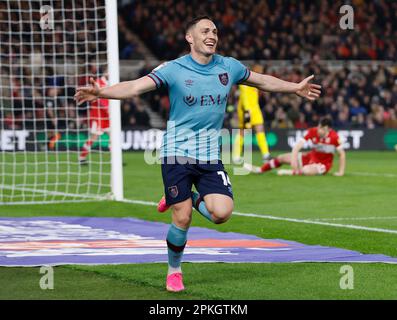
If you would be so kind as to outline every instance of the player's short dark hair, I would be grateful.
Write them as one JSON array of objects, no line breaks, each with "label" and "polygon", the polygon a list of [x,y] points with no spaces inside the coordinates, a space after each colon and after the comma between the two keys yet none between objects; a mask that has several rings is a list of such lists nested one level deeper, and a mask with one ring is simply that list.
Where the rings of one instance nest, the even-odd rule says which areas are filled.
[{"label": "player's short dark hair", "polygon": [[206,19],[213,21],[211,17],[207,15],[200,15],[196,17],[195,18],[188,22],[187,23],[185,27],[185,33],[187,33],[191,27],[192,28],[195,25],[200,21]]},{"label": "player's short dark hair", "polygon": [[320,120],[319,125],[322,127],[328,126],[330,129],[332,126],[332,120],[328,118],[324,118]]}]

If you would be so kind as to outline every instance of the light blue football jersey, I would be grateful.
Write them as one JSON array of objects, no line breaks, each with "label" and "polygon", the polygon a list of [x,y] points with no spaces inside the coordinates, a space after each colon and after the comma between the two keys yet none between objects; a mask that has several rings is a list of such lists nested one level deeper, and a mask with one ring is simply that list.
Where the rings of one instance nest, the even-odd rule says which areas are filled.
[{"label": "light blue football jersey", "polygon": [[160,158],[174,156],[187,157],[204,161],[211,161],[220,159],[220,131],[223,124],[225,111],[229,93],[232,85],[240,83],[248,79],[250,72],[242,63],[233,58],[214,55],[211,61],[205,65],[198,63],[189,54],[165,63],[154,69],[148,76],[155,82],[157,87],[165,86],[168,88],[170,103],[170,114],[160,153]]}]

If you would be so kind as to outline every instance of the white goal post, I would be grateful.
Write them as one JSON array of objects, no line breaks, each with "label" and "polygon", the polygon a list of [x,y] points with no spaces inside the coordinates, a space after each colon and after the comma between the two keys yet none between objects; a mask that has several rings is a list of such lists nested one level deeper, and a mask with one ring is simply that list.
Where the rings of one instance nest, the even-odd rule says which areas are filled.
[{"label": "white goal post", "polygon": [[[123,183],[122,166],[121,135],[121,121],[120,100],[111,100],[109,108],[110,110],[111,134],[110,138],[112,142],[111,155],[111,187],[115,200],[123,201]],[[106,0],[106,18],[107,40],[107,54],[109,73],[109,86],[119,82],[119,59],[118,36],[117,0]]]},{"label": "white goal post", "polygon": [[86,85],[90,77],[102,85],[111,85],[119,82],[118,34],[117,0],[9,0],[0,2],[0,204],[16,204],[74,202],[111,199],[123,201],[123,178],[122,167],[120,102],[115,100],[99,100],[94,104],[77,106],[73,98],[76,87]]}]

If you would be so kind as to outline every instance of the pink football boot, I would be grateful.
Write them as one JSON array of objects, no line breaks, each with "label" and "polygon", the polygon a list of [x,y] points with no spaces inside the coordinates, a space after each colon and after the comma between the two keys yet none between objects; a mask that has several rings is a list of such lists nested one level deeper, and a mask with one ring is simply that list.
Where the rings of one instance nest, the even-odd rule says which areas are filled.
[{"label": "pink football boot", "polygon": [[165,196],[163,196],[160,200],[157,207],[158,212],[162,213],[168,210],[170,206],[167,206]]},{"label": "pink football boot", "polygon": [[183,280],[182,273],[175,273],[168,275],[166,281],[166,287],[167,291],[172,292],[179,292],[184,290]]}]

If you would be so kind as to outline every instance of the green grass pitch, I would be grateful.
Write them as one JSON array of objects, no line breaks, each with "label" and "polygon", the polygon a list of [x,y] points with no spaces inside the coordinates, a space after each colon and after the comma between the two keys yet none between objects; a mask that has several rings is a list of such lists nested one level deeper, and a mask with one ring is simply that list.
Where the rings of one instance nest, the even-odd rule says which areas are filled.
[{"label": "green grass pitch", "polygon": [[[354,271],[354,290],[340,290],[339,282],[342,276],[339,271],[343,264],[337,263],[251,264],[202,263],[198,264],[187,263],[183,265],[186,291],[177,295],[165,292],[166,264],[145,264],[90,266],[56,266],[54,276],[55,290],[41,290],[39,286],[40,274],[38,268],[0,268],[0,299],[397,299],[397,266],[385,264],[350,264]],[[322,177],[279,177],[274,174],[241,176],[232,175],[232,166],[226,166],[232,182],[235,198],[235,211],[303,220],[309,220],[397,231],[397,152],[348,152],[346,176],[337,178],[330,175]],[[296,241],[308,244],[340,247],[367,253],[380,253],[397,257],[397,234],[288,221],[234,215],[225,225],[213,225],[195,212],[192,225],[216,229],[220,231],[229,231],[252,234],[265,238],[276,238]],[[133,217],[154,221],[170,222],[170,213],[158,214],[153,206],[106,201],[96,202],[37,205],[0,205],[0,217],[65,216]],[[134,200],[157,201],[163,193],[160,167],[146,165],[143,159],[143,153],[124,153],[124,182],[125,198]],[[73,166],[83,177],[86,169]],[[259,154],[254,154],[256,164],[260,163]]]}]

